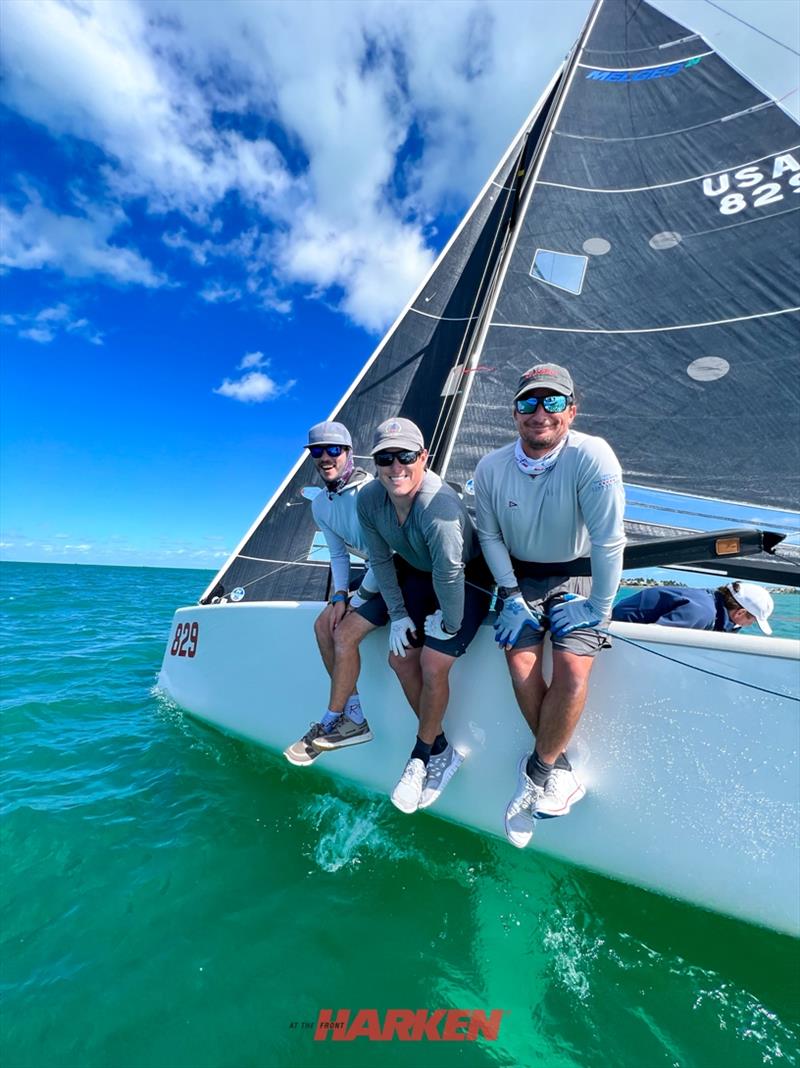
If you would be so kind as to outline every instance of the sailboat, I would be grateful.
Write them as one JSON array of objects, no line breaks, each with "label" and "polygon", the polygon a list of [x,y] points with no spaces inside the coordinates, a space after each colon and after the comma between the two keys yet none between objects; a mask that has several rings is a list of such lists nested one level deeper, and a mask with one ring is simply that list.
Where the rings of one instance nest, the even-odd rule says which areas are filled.
[{"label": "sailboat", "polygon": [[[597,0],[576,43],[425,279],[330,415],[352,430],[355,458],[368,466],[372,429],[388,416],[408,416],[424,430],[432,467],[471,503],[472,476],[479,457],[513,439],[510,399],[521,372],[542,359],[568,366],[576,382],[580,407],[577,427],[611,442],[626,472],[628,547],[625,566],[678,565],[709,571],[712,586],[730,576],[800,586],[800,558],[790,536],[799,530],[798,217],[800,134],[796,121],[695,34],[640,0]],[[588,703],[570,754],[589,794],[567,819],[542,822],[534,850],[774,930],[800,935],[798,803],[800,799],[800,641],[626,624],[613,624],[614,647],[597,658]],[[197,604],[176,611],[159,684],[183,709],[222,730],[281,752],[327,705],[327,680],[314,644],[312,623],[329,591],[329,567],[308,499],[316,476],[305,451]],[[430,813],[502,837],[504,810],[514,788],[516,761],[530,743],[489,618],[453,673],[446,732],[468,760]],[[359,689],[376,738],[371,744],[325,755],[306,774],[313,789],[318,768],[387,795],[413,739],[413,718],[386,661],[386,635],[378,630],[364,641]]]}]

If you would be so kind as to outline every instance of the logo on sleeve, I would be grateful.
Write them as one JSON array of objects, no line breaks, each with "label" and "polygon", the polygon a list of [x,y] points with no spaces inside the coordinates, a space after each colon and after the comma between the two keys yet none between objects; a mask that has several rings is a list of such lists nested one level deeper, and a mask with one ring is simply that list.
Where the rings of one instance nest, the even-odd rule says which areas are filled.
[{"label": "logo on sleeve", "polygon": [[611,473],[602,475],[599,479],[592,483],[592,489],[596,492],[598,492],[609,489],[621,483],[621,478],[619,474],[615,473]]}]

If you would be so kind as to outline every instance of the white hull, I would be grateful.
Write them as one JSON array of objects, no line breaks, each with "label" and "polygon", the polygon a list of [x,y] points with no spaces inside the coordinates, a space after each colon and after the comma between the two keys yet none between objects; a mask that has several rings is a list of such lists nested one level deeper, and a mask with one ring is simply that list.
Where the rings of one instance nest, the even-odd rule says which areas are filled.
[{"label": "white hull", "polygon": [[[800,799],[800,706],[797,701],[748,688],[740,682],[796,697],[800,688],[800,642],[615,623],[611,631],[638,644],[620,640],[598,657],[591,681],[589,701],[569,754],[589,793],[567,818],[541,822],[531,847],[604,874],[784,932],[800,935],[800,863],[798,810]],[[327,679],[313,640],[312,624],[320,604],[271,603],[196,607],[178,610],[173,624],[197,622],[197,643],[184,642],[184,656],[166,650],[159,685],[183,708],[219,728],[279,751],[302,734],[327,705]],[[451,674],[451,699],[445,727],[449,738],[470,756],[431,812],[503,838],[503,814],[514,786],[519,755],[530,748],[530,736],[517,709],[503,657],[487,624]],[[386,795],[398,778],[414,740],[414,718],[386,661],[386,635],[380,630],[363,642],[360,690],[375,738],[371,743],[322,756],[317,765]]]}]

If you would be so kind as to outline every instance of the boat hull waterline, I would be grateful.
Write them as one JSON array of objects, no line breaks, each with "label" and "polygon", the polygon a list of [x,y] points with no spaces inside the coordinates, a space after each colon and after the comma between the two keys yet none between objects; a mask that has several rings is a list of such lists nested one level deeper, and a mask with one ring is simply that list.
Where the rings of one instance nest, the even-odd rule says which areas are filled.
[{"label": "boat hull waterline", "polygon": [[[624,881],[789,934],[800,935],[800,867],[798,835],[800,800],[800,641],[613,623],[614,647],[600,654],[592,676],[587,706],[569,753],[588,794],[567,818],[538,823],[533,849]],[[176,612],[159,679],[159,686],[184,710],[221,730],[278,751],[302,735],[327,707],[328,681],[313,641],[312,624],[321,604],[270,601],[266,603],[181,608]],[[445,726],[450,740],[469,757],[430,813],[503,838],[503,814],[514,787],[519,756],[530,747],[530,735],[517,708],[506,667],[487,622],[451,674],[451,697]],[[379,630],[364,640],[359,688],[375,737],[371,743],[320,757],[326,771],[388,796],[414,743],[414,718],[388,665],[385,634]]]}]

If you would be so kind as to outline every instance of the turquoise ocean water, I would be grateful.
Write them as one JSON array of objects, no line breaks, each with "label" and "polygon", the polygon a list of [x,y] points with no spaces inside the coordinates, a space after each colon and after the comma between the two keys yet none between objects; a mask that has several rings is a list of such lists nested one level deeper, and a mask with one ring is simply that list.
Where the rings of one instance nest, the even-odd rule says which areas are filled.
[{"label": "turquoise ocean water", "polygon": [[[800,973],[796,941],[622,885],[425,816],[408,820],[383,799],[337,783],[316,767],[297,774],[280,756],[228,739],[188,718],[153,690],[174,608],[195,601],[210,575],[176,570],[2,564],[3,750],[0,1063],[7,1068],[56,1066],[230,1068],[249,1066],[566,1066],[746,1066],[800,1064]],[[505,1009],[498,1041],[427,1043],[314,1042],[310,1028],[320,1008]],[[776,633],[797,633],[800,597],[778,597]]]}]

